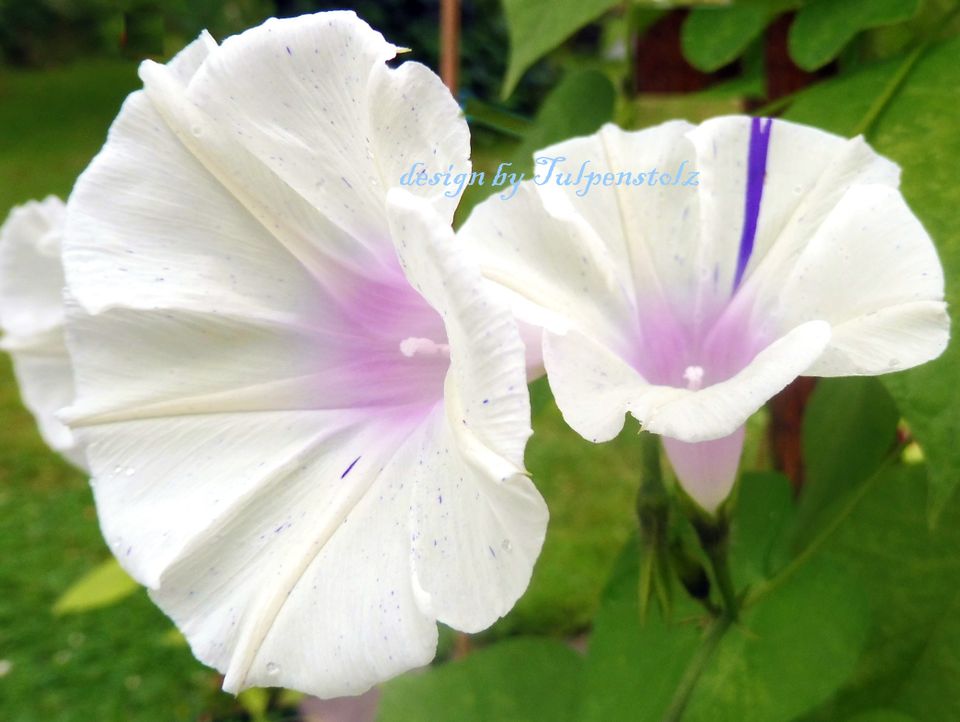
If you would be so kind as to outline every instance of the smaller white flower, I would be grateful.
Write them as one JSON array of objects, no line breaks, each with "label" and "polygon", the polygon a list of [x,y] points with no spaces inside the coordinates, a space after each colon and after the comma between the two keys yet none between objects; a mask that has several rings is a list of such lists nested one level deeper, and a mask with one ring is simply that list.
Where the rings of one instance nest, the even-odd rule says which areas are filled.
[{"label": "smaller white flower", "polygon": [[584,193],[565,172],[523,184],[513,200],[490,199],[476,208],[458,236],[478,254],[484,272],[512,301],[518,318],[543,328],[544,365],[558,404],[571,428],[596,443],[618,435],[627,411],[664,439],[666,451],[685,490],[707,511],[714,511],[730,492],[737,472],[746,418],[797,376],[877,375],[909,368],[937,357],[947,345],[949,324],[943,300],[943,274],[933,243],[898,191],[899,167],[878,155],[859,137],[851,140],[785,121],[734,116],[713,119],[695,127],[679,120],[634,133],[608,125],[592,136],[570,140],[539,152],[577,170],[584,162],[611,174],[612,182]]},{"label": "smaller white flower", "polygon": [[84,467],[83,456],[71,431],[55,417],[57,411],[73,401],[74,387],[70,363],[64,340],[64,310],[62,298],[64,278],[60,254],[61,237],[65,216],[65,206],[58,197],[49,196],[42,201],[32,201],[13,209],[0,229],[0,330],[3,334],[0,346],[11,354],[23,402],[35,417],[45,442],[78,466]]}]

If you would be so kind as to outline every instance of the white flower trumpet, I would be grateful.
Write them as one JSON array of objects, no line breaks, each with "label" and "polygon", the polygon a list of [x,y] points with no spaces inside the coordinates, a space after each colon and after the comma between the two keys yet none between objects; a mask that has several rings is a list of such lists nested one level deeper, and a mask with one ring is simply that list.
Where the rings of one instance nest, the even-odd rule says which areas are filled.
[{"label": "white flower trumpet", "polygon": [[395,187],[412,157],[469,170],[469,132],[454,100],[433,73],[417,63],[387,66],[398,50],[350,12],[332,12],[269,22],[217,45],[206,33],[165,66],[146,61],[140,71],[145,87],[128,98],[101,152],[80,179],[69,201],[64,259],[69,290],[68,339],[77,374],[77,401],[64,415],[87,447],[101,527],[113,553],[184,633],[198,658],[222,671],[229,692],[253,685],[292,687],[324,697],[355,693],[434,657],[437,619],[465,632],[483,629],[508,611],[526,587],[544,537],[547,509],[522,467],[530,426],[523,346],[508,307],[494,299],[475,265],[454,242],[451,220],[456,201],[431,188],[414,195]]},{"label": "white flower trumpet", "polygon": [[[830,376],[883,374],[915,366],[938,356],[947,345],[949,324],[943,300],[943,273],[931,240],[898,191],[899,168],[873,152],[861,137],[850,140],[789,122],[739,116],[713,119],[695,127],[679,120],[634,133],[608,125],[594,135],[561,143],[537,154],[563,158],[575,168],[586,161],[604,165],[618,183],[583,194],[563,183],[564,175],[523,182],[517,197],[505,202],[492,197],[476,208],[458,235],[479,257],[485,275],[512,301],[519,319],[543,328],[543,358],[549,382],[567,423],[585,438],[600,443],[616,436],[629,412],[648,430],[663,436],[667,454],[688,494],[712,513],[728,495],[736,477],[746,419],[797,375]],[[637,167],[669,172],[653,184],[619,175]],[[687,170],[683,185],[671,176],[678,167]]]}]

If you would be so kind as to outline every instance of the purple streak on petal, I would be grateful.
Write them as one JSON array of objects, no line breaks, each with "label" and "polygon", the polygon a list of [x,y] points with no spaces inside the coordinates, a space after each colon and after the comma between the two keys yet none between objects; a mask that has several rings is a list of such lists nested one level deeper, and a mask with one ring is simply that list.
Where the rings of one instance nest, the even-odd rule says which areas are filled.
[{"label": "purple streak on petal", "polygon": [[359,456],[355,459],[354,459],[341,475],[341,479],[345,478],[354,467],[361,457]]},{"label": "purple streak on petal", "polygon": [[752,118],[748,155],[747,183],[745,198],[744,224],[739,246],[737,265],[733,286],[733,292],[739,287],[752,253],[755,239],[766,171],[768,150],[773,120],[764,118]]}]

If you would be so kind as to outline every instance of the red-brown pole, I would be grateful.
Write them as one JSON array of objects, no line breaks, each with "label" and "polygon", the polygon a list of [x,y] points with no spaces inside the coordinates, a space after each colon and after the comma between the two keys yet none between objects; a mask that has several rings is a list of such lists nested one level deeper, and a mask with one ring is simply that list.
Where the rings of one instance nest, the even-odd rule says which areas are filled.
[{"label": "red-brown pole", "polygon": [[458,85],[459,63],[460,9],[460,0],[441,0],[440,13],[441,35],[440,49],[441,47],[440,70],[441,78],[452,94],[456,95]]}]

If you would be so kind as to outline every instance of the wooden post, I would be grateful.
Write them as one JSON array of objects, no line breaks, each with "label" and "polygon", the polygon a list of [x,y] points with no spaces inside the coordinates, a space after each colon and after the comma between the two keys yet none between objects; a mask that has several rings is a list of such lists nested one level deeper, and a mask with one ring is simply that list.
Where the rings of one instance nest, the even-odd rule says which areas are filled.
[{"label": "wooden post", "polygon": [[440,41],[440,74],[443,81],[453,95],[456,96],[458,85],[459,63],[460,11],[460,0],[441,0],[440,13],[441,34]]}]

